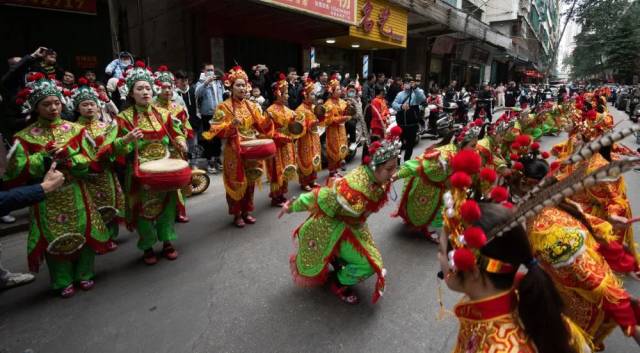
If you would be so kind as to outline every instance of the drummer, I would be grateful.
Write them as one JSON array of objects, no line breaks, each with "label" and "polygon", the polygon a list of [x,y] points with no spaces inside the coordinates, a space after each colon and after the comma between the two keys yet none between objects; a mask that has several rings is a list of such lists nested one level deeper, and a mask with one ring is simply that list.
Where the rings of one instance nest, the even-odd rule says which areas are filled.
[{"label": "drummer", "polygon": [[30,213],[30,228],[27,243],[29,270],[36,273],[44,257],[49,268],[52,288],[64,298],[69,298],[75,294],[75,283],[83,290],[90,290],[94,285],[94,254],[108,252],[107,245],[109,234],[92,202],[81,179],[86,176],[93,152],[92,144],[86,136],[86,131],[83,126],[63,120],[61,116],[64,99],[62,89],[55,82],[48,79],[41,72],[27,75],[27,86],[17,94],[17,103],[30,113],[35,122],[15,135],[15,142],[8,155],[9,163],[4,179],[4,187],[9,188],[41,180],[49,170],[58,169],[65,175],[65,185],[57,190],[46,194],[44,200],[32,206]]},{"label": "drummer", "polygon": [[270,120],[265,118],[256,104],[246,99],[247,75],[240,66],[235,66],[225,75],[224,82],[231,91],[231,97],[226,100],[218,106],[212,120],[210,130],[203,133],[203,139],[210,140],[217,136],[226,140],[224,149],[223,178],[229,212],[234,218],[234,226],[241,228],[248,224],[252,224],[257,221],[251,214],[254,208],[253,201],[255,184],[259,182],[264,172],[264,162],[257,160],[244,159],[240,153],[240,142],[254,140],[261,134],[272,135],[273,126]]},{"label": "drummer", "polygon": [[348,103],[345,100],[341,99],[342,91],[339,79],[334,74],[326,87],[331,97],[324,103],[325,113],[323,124],[326,126],[326,151],[328,163],[329,177],[336,176],[338,168],[345,169],[345,159],[348,153],[347,136],[345,126],[345,122],[351,118],[347,114]]},{"label": "drummer", "polygon": [[114,120],[108,123],[103,122],[99,119],[101,109],[105,103],[101,100],[95,88],[91,86],[86,78],[82,77],[78,81],[78,87],[74,88],[68,104],[70,110],[77,112],[79,116],[77,122],[85,128],[89,136],[95,143],[96,156],[90,166],[90,171],[85,180],[87,190],[93,201],[110,233],[111,240],[107,244],[111,251],[118,247],[114,241],[119,231],[119,223],[124,215],[124,198],[121,187],[113,166],[117,156],[114,149],[114,144],[118,135],[118,126]]},{"label": "drummer", "polygon": [[[277,151],[275,157],[267,160],[266,165],[271,188],[270,190],[271,206],[282,207],[287,200],[286,195],[288,188],[288,181],[297,177],[297,170],[294,139],[301,136],[304,130],[302,123],[296,120],[297,115],[294,111],[287,107],[288,97],[288,83],[284,75],[280,73],[279,80],[273,83],[273,92],[275,99],[274,103],[266,109],[266,116],[271,120],[274,126],[273,139],[276,145]],[[298,128],[298,131],[291,131],[289,127]]]},{"label": "drummer", "polygon": [[[155,98],[155,105],[168,110],[176,123],[180,122],[180,129],[183,135],[189,140],[193,138],[194,132],[189,121],[189,117],[184,102],[180,96],[175,93],[175,79],[173,73],[168,70],[167,66],[162,65],[158,67],[154,74],[155,78],[156,89],[159,93]],[[178,192],[178,211],[177,222],[187,223],[189,219],[186,214],[186,203],[182,193],[179,189]],[[176,151],[172,151],[175,158],[180,158],[174,155]]]},{"label": "drummer", "polygon": [[304,191],[311,191],[312,188],[319,186],[316,182],[317,176],[317,172],[321,170],[321,149],[320,138],[318,132],[318,120],[315,114],[315,93],[314,95],[315,84],[313,80],[307,79],[304,85],[303,92],[304,100],[295,110],[300,120],[302,120],[304,125],[304,135],[297,140],[297,155],[299,182]]},{"label": "drummer", "polygon": [[[124,138],[114,144],[119,154],[127,154],[127,168],[125,188],[126,198],[126,227],[131,230],[137,229],[139,237],[137,247],[144,252],[143,259],[147,265],[155,265],[158,260],[153,248],[157,241],[163,241],[162,255],[169,260],[174,260],[179,256],[171,241],[178,239],[175,229],[178,195],[177,190],[169,191],[156,191],[143,188],[135,178],[135,169],[145,162],[162,159],[169,155],[170,149],[183,153],[187,152],[186,140],[180,129],[180,124],[176,124],[169,111],[153,105],[154,83],[152,72],[140,61],[127,70],[124,90],[131,106],[117,115],[120,136]],[[132,142],[126,136],[135,136],[136,140]]]}]

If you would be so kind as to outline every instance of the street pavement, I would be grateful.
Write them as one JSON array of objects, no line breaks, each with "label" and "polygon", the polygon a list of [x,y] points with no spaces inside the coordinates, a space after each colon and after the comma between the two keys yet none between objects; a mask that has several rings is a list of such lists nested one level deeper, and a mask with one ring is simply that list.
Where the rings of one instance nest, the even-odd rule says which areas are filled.
[{"label": "street pavement", "polygon": [[[96,258],[96,287],[89,292],[79,292],[71,299],[61,299],[50,292],[46,266],[42,267],[34,284],[0,293],[0,353],[115,352],[196,352],[450,352],[456,340],[458,322],[451,314],[439,319],[436,245],[406,230],[399,219],[390,217],[396,206],[402,187],[400,182],[395,184],[390,203],[368,221],[383,257],[388,274],[386,295],[375,305],[369,303],[375,280],[371,279],[357,286],[362,302],[356,306],[344,305],[324,288],[302,289],[294,286],[290,277],[288,258],[292,251],[291,232],[307,217],[302,212],[277,219],[278,209],[269,207],[268,186],[256,191],[256,213],[258,223],[242,229],[234,229],[228,216],[221,176],[213,176],[211,188],[204,194],[187,200],[191,223],[178,225],[179,240],[175,244],[181,256],[174,262],[163,260],[153,267],[145,266],[136,247],[136,236],[122,228],[118,251]],[[26,271],[26,232],[1,238],[3,245],[2,260],[6,267],[15,271]],[[633,341],[616,330],[606,341],[607,352],[626,352],[639,351]],[[636,214],[640,212],[640,174],[631,171],[626,177],[629,196]],[[450,310],[461,296],[442,287],[444,306]],[[624,285],[635,295],[640,295],[640,285],[627,277]],[[562,137],[544,137],[542,146],[548,149]],[[623,113],[611,108],[617,120],[627,119]],[[425,139],[416,150],[417,154],[431,142]],[[289,188],[296,194],[300,192],[296,183]],[[635,149],[635,142],[631,140],[626,143]]]}]

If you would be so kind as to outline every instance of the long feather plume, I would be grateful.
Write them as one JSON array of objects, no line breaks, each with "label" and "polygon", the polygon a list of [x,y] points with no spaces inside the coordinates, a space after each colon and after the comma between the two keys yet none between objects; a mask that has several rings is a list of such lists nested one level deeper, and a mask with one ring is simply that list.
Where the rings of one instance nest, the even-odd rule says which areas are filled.
[{"label": "long feather plume", "polygon": [[631,135],[637,131],[640,131],[640,126],[634,124],[634,126],[604,135],[583,146],[576,152],[568,158],[563,161],[562,164],[567,165],[576,163],[588,159],[604,147],[611,146],[615,143]]},{"label": "long feather plume", "polygon": [[544,185],[536,193],[534,197],[530,198],[518,205],[515,211],[511,217],[503,223],[495,227],[487,234],[489,237],[502,235],[513,228],[538,214],[546,207],[554,206],[562,202],[562,200],[598,183],[607,181],[617,177],[623,173],[631,169],[640,162],[640,158],[635,157],[628,159],[613,161],[586,175],[585,174],[587,166],[585,165],[581,167],[569,176],[561,181],[551,184],[547,181],[540,184]]}]

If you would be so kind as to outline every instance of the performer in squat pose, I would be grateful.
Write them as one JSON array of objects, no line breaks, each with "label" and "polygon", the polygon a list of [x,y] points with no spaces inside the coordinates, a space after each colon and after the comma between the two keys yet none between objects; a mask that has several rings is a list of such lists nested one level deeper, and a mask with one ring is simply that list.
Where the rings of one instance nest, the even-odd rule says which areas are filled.
[{"label": "performer in squat pose", "polygon": [[[323,284],[330,278],[332,292],[347,304],[356,304],[360,301],[351,287],[372,275],[377,274],[376,288],[373,297],[374,304],[379,298],[384,290],[384,270],[381,255],[374,242],[366,222],[368,217],[382,208],[386,202],[391,179],[397,168],[397,157],[400,152],[400,143],[398,139],[401,133],[400,128],[394,128],[388,140],[374,142],[370,148],[370,156],[365,157],[363,164],[329,186],[316,189],[309,193],[303,194],[299,199],[287,202],[283,207],[281,214],[306,211],[312,214],[294,233],[298,246],[297,252],[290,259],[294,283],[303,286],[314,286]],[[330,272],[329,263],[334,270]]]},{"label": "performer in squat pose", "polygon": [[226,192],[226,197],[230,214],[234,216],[234,225],[241,228],[246,225],[255,223],[256,219],[250,214],[254,208],[253,203],[254,187],[264,172],[264,163],[259,160],[244,158],[241,152],[241,142],[255,140],[261,133],[271,137],[273,125],[269,119],[264,118],[258,105],[246,99],[247,76],[240,66],[236,66],[229,71],[224,80],[225,85],[231,89],[231,97],[218,106],[213,117],[210,130],[203,133],[203,138],[210,140],[217,136],[226,140],[224,152],[223,173],[223,179]]}]

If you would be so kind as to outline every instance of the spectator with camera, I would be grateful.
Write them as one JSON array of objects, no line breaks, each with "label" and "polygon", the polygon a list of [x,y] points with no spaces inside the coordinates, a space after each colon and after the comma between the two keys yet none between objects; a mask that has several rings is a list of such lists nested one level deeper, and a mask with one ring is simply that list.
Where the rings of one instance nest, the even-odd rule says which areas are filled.
[{"label": "spectator with camera", "polygon": [[[202,131],[209,131],[212,118],[216,108],[223,100],[224,88],[220,77],[215,74],[215,66],[209,62],[202,65],[202,71],[195,89],[195,95],[201,117]],[[199,138],[199,142],[204,150],[204,156],[209,162],[208,172],[212,174],[218,174],[222,169],[222,163],[220,158],[222,150],[222,145],[221,141],[218,137],[214,137],[210,142]]]},{"label": "spectator with camera", "polygon": [[397,111],[396,119],[397,123],[402,129],[401,139],[405,150],[404,161],[411,160],[413,149],[415,145],[421,117],[419,106],[426,102],[426,97],[422,89],[416,87],[414,78],[407,74],[403,80],[403,91],[398,93],[392,105],[393,109]]}]

